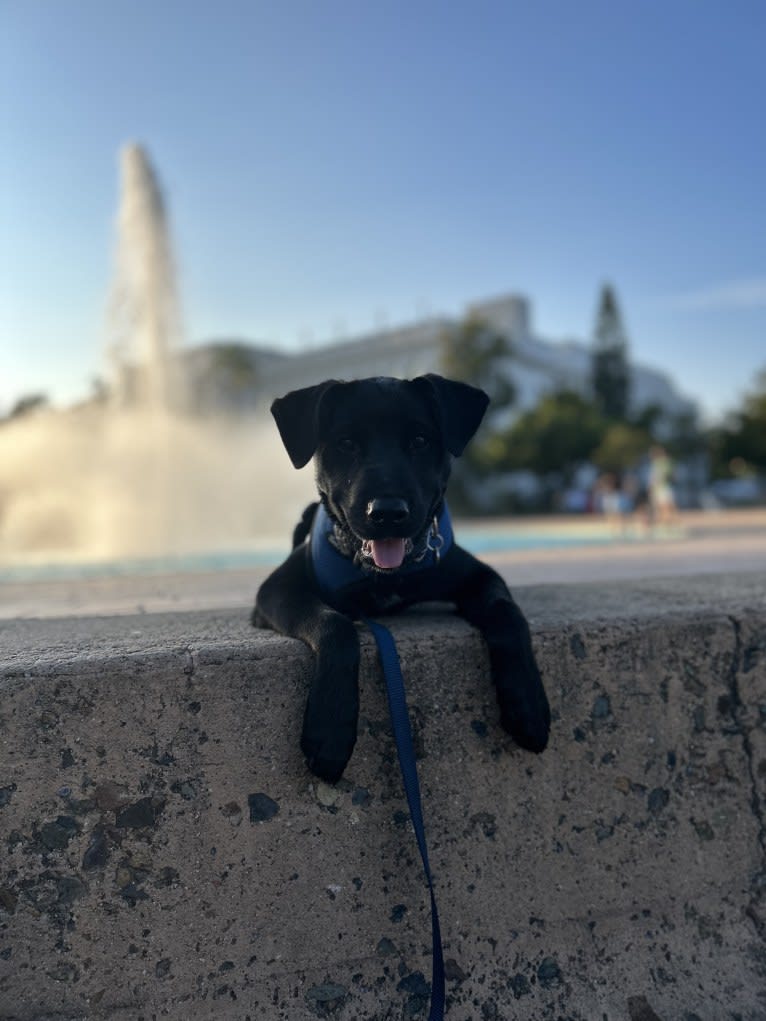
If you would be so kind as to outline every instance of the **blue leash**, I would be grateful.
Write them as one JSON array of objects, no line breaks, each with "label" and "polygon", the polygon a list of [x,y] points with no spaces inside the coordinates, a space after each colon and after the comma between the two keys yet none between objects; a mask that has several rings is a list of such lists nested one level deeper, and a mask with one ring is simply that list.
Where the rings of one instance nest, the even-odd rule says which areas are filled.
[{"label": "blue leash", "polygon": [[442,1021],[444,1015],[445,985],[444,967],[440,928],[426,843],[417,770],[403,679],[399,660],[393,636],[386,627],[367,618],[362,619],[372,633],[379,651],[385,679],[390,713],[407,801],[430,893],[433,949],[432,965],[431,1005],[428,1021]]}]

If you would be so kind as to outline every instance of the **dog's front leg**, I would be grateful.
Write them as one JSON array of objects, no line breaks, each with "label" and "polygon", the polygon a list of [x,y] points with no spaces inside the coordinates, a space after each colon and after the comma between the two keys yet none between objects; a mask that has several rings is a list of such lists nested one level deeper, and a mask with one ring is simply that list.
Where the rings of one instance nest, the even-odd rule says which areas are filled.
[{"label": "dog's front leg", "polygon": [[452,565],[461,581],[453,593],[460,614],[480,630],[488,646],[492,676],[500,709],[502,726],[521,747],[540,753],[547,745],[550,726],[550,709],[533,651],[528,624],[523,614],[514,601],[503,579],[491,568],[457,546],[451,553]]},{"label": "dog's front leg", "polygon": [[301,747],[306,757],[308,767],[314,774],[331,783],[339,780],[351,756],[357,737],[359,703],[358,676],[360,655],[358,633],[351,620],[327,606],[313,591],[305,564],[305,551],[299,549],[268,577],[258,592],[253,622],[257,626],[268,626],[282,633],[303,640],[314,653],[315,662],[304,714]]}]

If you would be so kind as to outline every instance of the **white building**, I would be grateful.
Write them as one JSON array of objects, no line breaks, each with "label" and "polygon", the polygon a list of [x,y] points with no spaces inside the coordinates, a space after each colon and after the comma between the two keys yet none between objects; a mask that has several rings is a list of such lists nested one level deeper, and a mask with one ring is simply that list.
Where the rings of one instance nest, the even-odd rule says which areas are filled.
[{"label": "white building", "polygon": [[[388,329],[294,354],[287,354],[261,347],[250,347],[258,402],[266,403],[290,390],[314,384],[329,378],[345,380],[383,375],[408,378],[428,372],[442,372],[443,342],[446,333],[459,327],[459,319],[431,318],[407,326]],[[564,388],[590,394],[592,354],[589,344],[577,341],[555,342],[536,336],[532,329],[529,300],[519,295],[507,295],[470,305],[466,313],[481,318],[511,341],[513,352],[502,367],[512,378],[517,394],[515,413],[533,407],[544,394]],[[656,370],[631,363],[631,404],[634,412],[656,403],[669,418],[695,411],[693,402],[682,396],[667,377]]]}]

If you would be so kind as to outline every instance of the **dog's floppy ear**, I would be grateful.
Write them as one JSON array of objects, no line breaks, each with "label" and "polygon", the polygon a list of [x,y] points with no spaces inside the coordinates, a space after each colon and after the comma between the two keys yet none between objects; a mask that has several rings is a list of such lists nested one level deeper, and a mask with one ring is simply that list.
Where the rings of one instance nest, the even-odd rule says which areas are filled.
[{"label": "dog's floppy ear", "polygon": [[428,393],[431,398],[435,399],[442,421],[445,445],[453,456],[459,456],[480,425],[489,402],[489,397],[483,390],[468,384],[450,380],[435,374],[429,374],[415,378],[413,383]]},{"label": "dog's floppy ear", "polygon": [[329,380],[322,383],[290,392],[283,397],[274,400],[271,406],[271,412],[275,420],[284,445],[295,468],[301,468],[306,465],[313,455],[317,447],[319,436],[319,417],[320,405],[328,390],[338,384],[336,380]]}]

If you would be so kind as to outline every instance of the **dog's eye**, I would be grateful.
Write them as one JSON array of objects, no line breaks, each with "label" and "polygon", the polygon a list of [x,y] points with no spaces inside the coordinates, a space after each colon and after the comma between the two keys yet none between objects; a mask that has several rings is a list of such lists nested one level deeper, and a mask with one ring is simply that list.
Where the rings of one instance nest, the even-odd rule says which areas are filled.
[{"label": "dog's eye", "polygon": [[337,440],[336,446],[342,453],[351,454],[358,452],[359,445],[357,441],[351,437],[342,437]]},{"label": "dog's eye", "polygon": [[418,434],[411,438],[411,449],[418,451],[426,449],[429,445],[429,441],[427,437],[421,434]]}]

